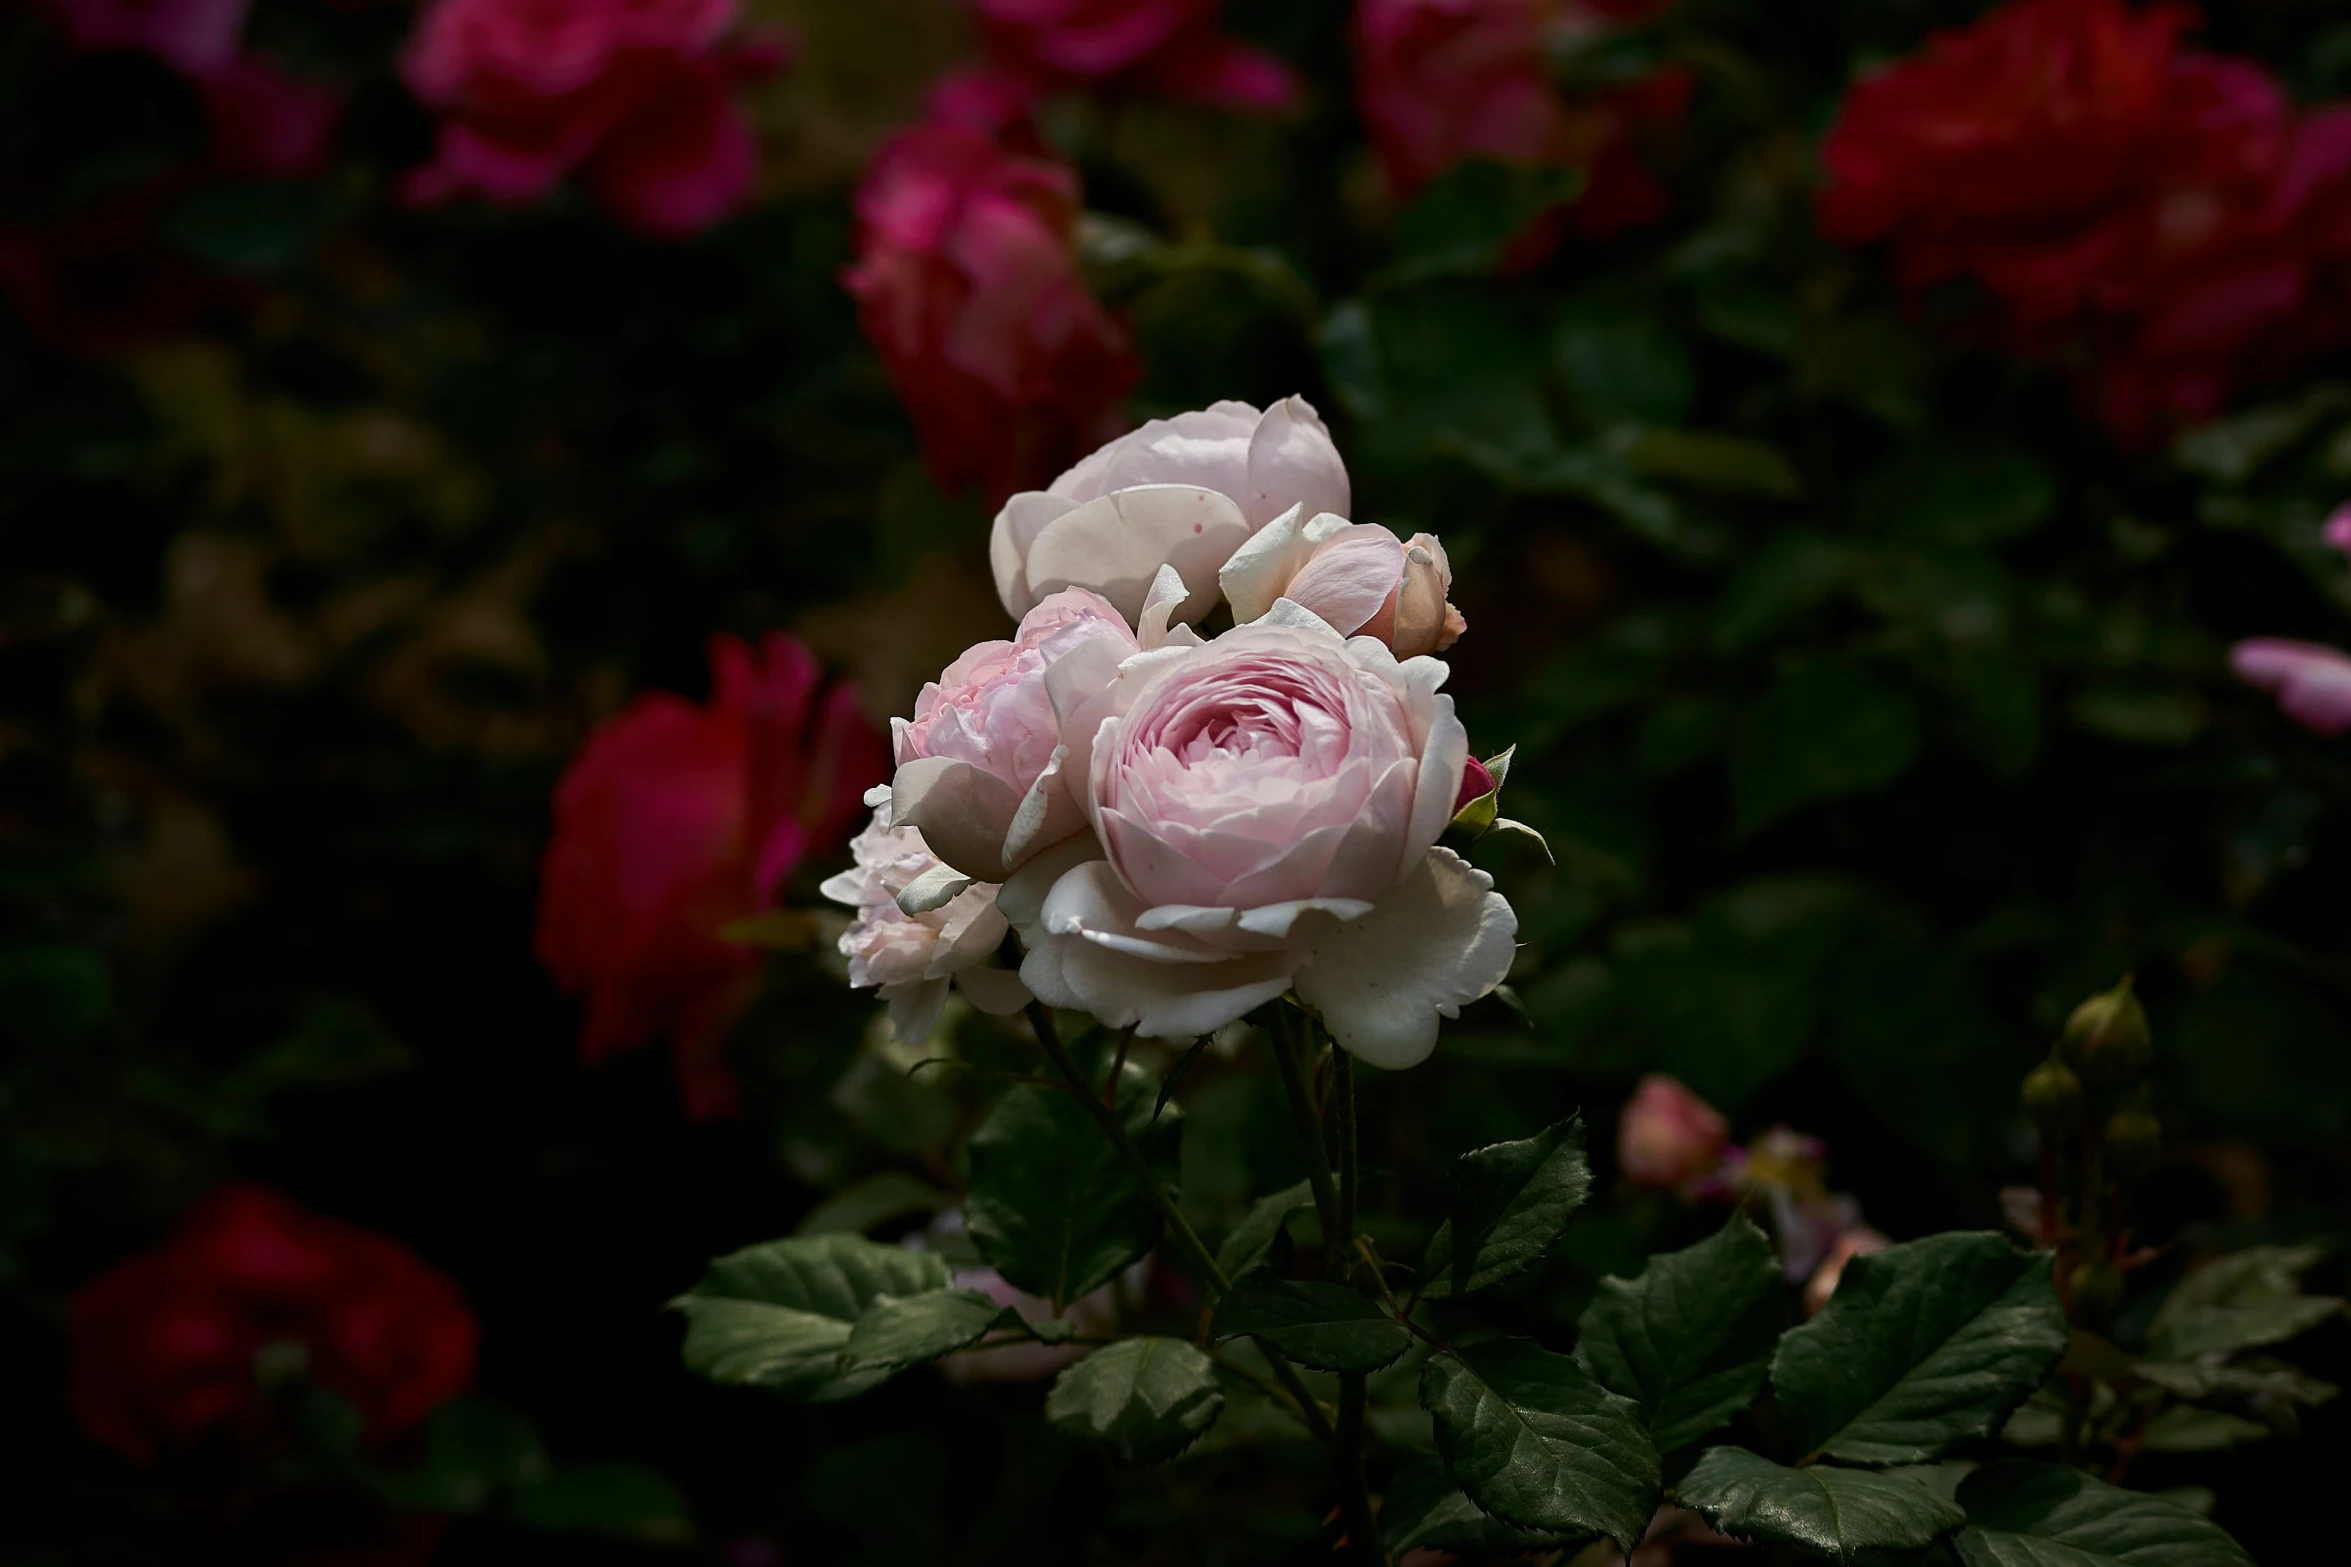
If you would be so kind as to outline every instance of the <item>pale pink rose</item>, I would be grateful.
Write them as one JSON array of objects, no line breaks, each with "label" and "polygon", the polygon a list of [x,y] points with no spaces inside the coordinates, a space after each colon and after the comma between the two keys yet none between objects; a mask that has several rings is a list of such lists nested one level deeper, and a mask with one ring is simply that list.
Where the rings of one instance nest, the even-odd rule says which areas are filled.
[{"label": "pale pink rose", "polygon": [[875,987],[887,1006],[896,1036],[911,1043],[926,1040],[937,1026],[953,982],[979,1009],[999,1016],[1019,1011],[1030,999],[1015,974],[990,964],[1009,928],[996,903],[997,887],[966,881],[952,897],[922,913],[908,914],[899,905],[900,894],[940,864],[915,828],[893,825],[887,785],[868,793],[875,815],[851,843],[855,865],[821,884],[823,895],[858,911],[838,948],[848,960],[852,987]]},{"label": "pale pink rose", "polygon": [[1619,1167],[1627,1180],[1643,1185],[1694,1194],[1720,1171],[1728,1145],[1728,1123],[1720,1113],[1671,1076],[1653,1073],[1643,1078],[1620,1120],[1617,1150]]},{"label": "pale pink rose", "polygon": [[2318,734],[2331,737],[2351,729],[2351,656],[2327,646],[2283,639],[2257,638],[2237,643],[2230,653],[2232,667],[2241,679],[2261,689],[2276,693],[2281,708],[2293,721]]},{"label": "pale pink rose", "polygon": [[[1121,613],[1097,594],[1074,587],[1047,596],[1023,617],[1014,640],[982,642],[968,650],[920,692],[913,718],[894,720],[896,819],[921,830],[942,860],[972,877],[999,882],[1028,857],[1067,838],[1086,824],[1077,796],[1061,779],[1056,756],[1061,734],[1048,681],[1059,674],[1065,703],[1107,684],[1123,659],[1144,646]],[[1091,654],[1064,671],[1064,662],[1082,651]]]},{"label": "pale pink rose", "polygon": [[1304,521],[1302,509],[1294,507],[1248,539],[1220,569],[1219,582],[1238,622],[1254,621],[1270,610],[1277,599],[1287,598],[1316,614],[1343,635],[1375,636],[1403,658],[1444,651],[1467,629],[1464,619],[1447,600],[1452,580],[1448,558],[1436,536],[1423,532],[1402,543],[1384,528],[1325,513]]},{"label": "pale pink rose", "polygon": [[1005,885],[1004,908],[1030,948],[1022,976],[1039,998],[1160,1039],[1204,1035],[1293,988],[1344,1048],[1376,1066],[1409,1067],[1432,1052],[1439,1020],[1500,984],[1514,955],[1515,916],[1488,876],[1435,843],[1451,815],[1467,762],[1467,734],[1439,689],[1449,671],[1436,659],[1398,660],[1376,640],[1342,638],[1320,619],[1288,603],[1205,644],[1170,646],[1130,657],[1101,692],[1062,711],[1068,770],[1096,831],[1027,866]]},{"label": "pale pink rose", "polygon": [[2346,504],[2333,513],[2324,527],[2323,538],[2328,545],[2340,551],[2351,554],[2351,504]]},{"label": "pale pink rose", "polygon": [[1817,1314],[1835,1293],[1847,1264],[1855,1257],[1884,1250],[1892,1244],[1886,1236],[1865,1225],[1858,1225],[1839,1236],[1804,1288],[1803,1307],[1808,1316]]},{"label": "pale pink rose", "polygon": [[1015,493],[996,516],[989,552],[999,593],[1009,613],[1019,616],[1059,587],[1083,586],[1099,593],[1132,617],[1163,565],[1174,565],[1190,592],[1176,618],[1194,621],[1217,602],[1217,570],[1255,532],[1295,506],[1308,516],[1349,511],[1350,489],[1344,463],[1314,408],[1293,396],[1261,412],[1249,404],[1229,401],[1148,424],[1109,443],[1060,476],[1046,490]]}]

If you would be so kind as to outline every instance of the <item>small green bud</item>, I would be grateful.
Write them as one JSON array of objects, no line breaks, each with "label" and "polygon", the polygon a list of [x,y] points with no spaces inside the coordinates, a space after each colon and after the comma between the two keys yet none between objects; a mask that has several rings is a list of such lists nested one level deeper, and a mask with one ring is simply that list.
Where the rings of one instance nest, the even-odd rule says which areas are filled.
[{"label": "small green bud", "polygon": [[2127,1181],[2138,1179],[2153,1165],[2161,1149],[2162,1132],[2159,1120],[2148,1106],[2143,1092],[2133,1103],[2109,1116],[2103,1129],[2106,1157],[2109,1166],[2118,1178]]},{"label": "small green bud", "polygon": [[2078,1264],[2070,1275],[2067,1292],[2073,1320],[2077,1323],[2095,1328],[2110,1322],[2121,1307],[2124,1289],[2121,1273],[2112,1263],[2103,1259],[2091,1259]]},{"label": "small green bud", "polygon": [[2062,1061],[2053,1056],[2031,1072],[2024,1081],[2021,1098],[2025,1109],[2045,1138],[2054,1141],[2078,1129],[2082,1123],[2084,1100],[2083,1086],[2077,1074]]},{"label": "small green bud", "polygon": [[2123,1088],[2144,1072],[2152,1057],[2152,1042],[2146,1015],[2133,990],[2133,978],[2127,975],[2116,987],[2081,1004],[2071,1015],[2059,1042],[2059,1051],[2091,1086],[2106,1090]]}]

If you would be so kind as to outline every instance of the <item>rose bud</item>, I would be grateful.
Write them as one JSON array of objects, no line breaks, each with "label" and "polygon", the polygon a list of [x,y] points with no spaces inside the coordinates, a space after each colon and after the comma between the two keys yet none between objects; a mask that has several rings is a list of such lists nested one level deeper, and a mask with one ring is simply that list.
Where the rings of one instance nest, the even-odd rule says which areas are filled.
[{"label": "rose bud", "polygon": [[2152,1057],[2152,1043],[2145,1011],[2134,994],[2132,977],[2127,975],[2115,988],[2083,1002],[2070,1016],[2059,1042],[2059,1051],[2096,1088],[2108,1092],[2128,1084],[2146,1069]]},{"label": "rose bud", "polygon": [[1618,1164],[1625,1177],[1636,1184],[1694,1194],[1699,1185],[1719,1171],[1728,1143],[1728,1124],[1725,1117],[1671,1076],[1654,1073],[1643,1078],[1619,1122]]},{"label": "rose bud", "polygon": [[1220,570],[1219,581],[1238,623],[1262,617],[1278,599],[1287,598],[1318,615],[1343,635],[1375,636],[1403,658],[1444,651],[1467,629],[1462,617],[1447,600],[1451,584],[1449,561],[1435,536],[1424,532],[1401,544],[1388,530],[1325,513],[1302,522],[1299,509],[1284,513],[1241,546]]},{"label": "rose bud", "polygon": [[1307,516],[1350,509],[1348,474],[1326,427],[1305,399],[1292,397],[1265,410],[1230,401],[1149,424],[1106,445],[1057,478],[1046,490],[1014,494],[997,515],[990,542],[991,565],[1005,609],[1017,618],[1057,589],[1079,585],[1100,594],[1131,618],[1137,615],[1161,565],[1173,565],[1191,591],[1175,618],[1193,622],[1216,603],[1218,569],[1257,531],[1295,506]]}]

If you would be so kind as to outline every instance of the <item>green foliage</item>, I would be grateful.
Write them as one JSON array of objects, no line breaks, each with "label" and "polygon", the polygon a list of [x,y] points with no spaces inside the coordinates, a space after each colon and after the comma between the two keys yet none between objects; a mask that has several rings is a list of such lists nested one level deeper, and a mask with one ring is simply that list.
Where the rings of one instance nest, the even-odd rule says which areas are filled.
[{"label": "green foliage", "polygon": [[995,1326],[1021,1327],[1020,1315],[974,1290],[948,1289],[881,1301],[858,1318],[842,1350],[845,1367],[852,1374],[896,1370],[927,1361],[974,1344]]},{"label": "green foliage", "polygon": [[1966,1438],[1989,1434],[2039,1385],[2065,1353],[2069,1335],[2045,1254],[2022,1252],[1994,1233],[1950,1233],[1853,1259],[1825,1310],[1783,1338],[1770,1367],[1773,1391],[1797,1450],[1863,1464],[1898,1464],[1930,1461]]},{"label": "green foliage", "polygon": [[843,1357],[860,1318],[878,1302],[947,1289],[952,1275],[937,1255],[877,1244],[856,1236],[836,1234],[785,1239],[743,1249],[714,1261],[696,1288],[671,1303],[689,1319],[684,1351],[687,1368],[718,1382],[766,1387],[809,1402],[831,1402],[865,1392],[889,1376],[888,1369],[848,1368]]},{"label": "green foliage", "polygon": [[1737,1446],[1709,1448],[1675,1490],[1680,1503],[1699,1512],[1717,1530],[1764,1544],[1789,1546],[1850,1562],[1864,1551],[1903,1551],[1926,1547],[1964,1520],[1963,1512],[1916,1479],[1827,1465],[1787,1468]]},{"label": "green foliage", "polygon": [[2218,1526],[2173,1502],[2113,1486],[2059,1465],[2013,1462],[1994,1465],[1967,1477],[1957,1495],[1969,1521],[1953,1541],[1963,1567],[2045,1567],[2054,1561],[2082,1567],[2249,1567],[2253,1560]]},{"label": "green foliage", "polygon": [[1461,1491],[1488,1514],[1522,1529],[1567,1535],[1605,1534],[1629,1552],[1646,1530],[1661,1487],[1658,1455],[1643,1426],[1638,1405],[1603,1388],[1570,1359],[1522,1338],[1479,1344],[1432,1356],[1421,1374],[1421,1402],[1433,1418],[1438,1453]]},{"label": "green foliage", "polygon": [[1397,1558],[1419,1548],[1460,1553],[1510,1553],[1566,1546],[1585,1537],[1543,1533],[1511,1527],[1483,1511],[1456,1486],[1441,1460],[1427,1456],[1410,1459],[1386,1486],[1381,1517],[1386,1547]]},{"label": "green foliage", "polygon": [[1153,1464],[1172,1458],[1196,1441],[1222,1414],[1226,1398],[1217,1385],[1214,1365],[1204,1354],[1180,1340],[1145,1336],[1125,1339],[1093,1353],[1061,1373],[1046,1398],[1046,1419],[1064,1432],[1107,1447],[1128,1463]]},{"label": "green foliage", "polygon": [[1297,1364],[1323,1371],[1364,1373],[1385,1368],[1412,1346],[1412,1335],[1391,1314],[1351,1287],[1328,1283],[1287,1281],[1260,1269],[1238,1279],[1216,1307],[1215,1326],[1219,1340],[1248,1335]]},{"label": "green foliage", "polygon": [[1744,1217],[1734,1217],[1716,1235],[1682,1251],[1654,1256],[1635,1279],[1606,1278],[1579,1321],[1576,1359],[1603,1387],[1636,1401],[1659,1452],[1670,1455],[1714,1431],[1755,1400],[1769,1378],[1773,1352],[1787,1312],[1776,1252],[1764,1234]]},{"label": "green foliage", "polygon": [[[1160,1236],[1161,1217],[1148,1192],[1086,1110],[1062,1088],[1023,1084],[1007,1092],[970,1142],[971,1188],[966,1211],[970,1234],[989,1263],[1022,1290],[1059,1302],[1075,1300],[1106,1282],[1151,1249]],[[1118,1076],[1115,1105],[1132,1135],[1171,1189],[1179,1172],[1181,1112],[1153,1115],[1158,1084],[1131,1061]]]},{"label": "green foliage", "polygon": [[1227,1234],[1215,1257],[1219,1268],[1229,1277],[1238,1277],[1264,1261],[1277,1245],[1289,1217],[1314,1206],[1309,1182],[1303,1181],[1255,1202],[1240,1223]]},{"label": "green foliage", "polygon": [[1424,1295],[1471,1294],[1506,1281],[1534,1267],[1551,1251],[1569,1221],[1589,1197],[1592,1175],[1584,1154],[1584,1130],[1580,1117],[1555,1124],[1536,1137],[1476,1150],[1456,1161],[1452,1213],[1432,1238],[1423,1263]]}]

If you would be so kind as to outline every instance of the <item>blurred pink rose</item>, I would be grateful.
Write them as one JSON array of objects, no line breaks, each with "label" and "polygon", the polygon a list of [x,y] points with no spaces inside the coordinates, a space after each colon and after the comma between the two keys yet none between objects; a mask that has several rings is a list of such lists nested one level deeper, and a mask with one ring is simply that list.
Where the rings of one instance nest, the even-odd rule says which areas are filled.
[{"label": "blurred pink rose", "polygon": [[1141,372],[1125,331],[1104,312],[1087,287],[1071,245],[1081,201],[1074,170],[1048,157],[1014,105],[980,77],[945,83],[934,99],[932,121],[898,133],[874,156],[856,196],[857,258],[842,278],[916,428],[932,475],[951,492],[976,484],[992,503],[1045,479],[1119,429],[1118,406]]},{"label": "blurred pink rose", "polygon": [[2333,548],[2351,555],[2351,505],[2346,505],[2337,509],[2330,517],[2323,530],[2324,541]]},{"label": "blurred pink rose", "polygon": [[197,82],[206,105],[212,170],[221,174],[287,177],[318,173],[327,166],[342,106],[340,94],[331,88],[289,77],[258,56],[243,56],[205,75]]},{"label": "blurred pink rose", "polygon": [[1803,1307],[1808,1316],[1816,1314],[1826,1305],[1837,1289],[1846,1266],[1854,1257],[1884,1250],[1892,1244],[1886,1236],[1865,1225],[1857,1225],[1838,1236],[1804,1288]]},{"label": "blurred pink rose", "polygon": [[[1687,72],[1674,67],[1604,90],[1567,95],[1552,82],[1549,59],[1554,45],[1656,12],[1656,5],[1555,5],[1546,0],[1359,0],[1355,27],[1357,102],[1393,188],[1407,198],[1432,179],[1466,161],[1483,158],[1522,165],[1581,169],[1586,185],[1563,219],[1589,239],[1660,220],[1669,210],[1669,195],[1639,156],[1637,141],[1645,129],[1676,124],[1686,111],[1692,84]],[[1511,261],[1534,261],[1555,237],[1560,222],[1552,219],[1524,236]]]},{"label": "blurred pink rose", "polygon": [[1294,73],[1280,59],[1225,35],[1216,25],[1224,0],[964,0],[1000,68],[1043,87],[1077,85],[1130,86],[1169,97],[1253,109],[1282,109],[1293,103],[1299,87]]},{"label": "blurred pink rose", "polygon": [[531,202],[574,171],[583,173],[595,198],[620,221],[651,235],[680,236],[704,229],[742,205],[757,175],[757,143],[731,98],[741,85],[782,68],[788,52],[774,41],[730,41],[738,0],[434,0],[406,54],[402,73],[421,101],[443,115],[436,159],[409,177],[408,196],[426,204],[469,192],[507,203]]},{"label": "blurred pink rose", "polygon": [[990,964],[1009,929],[996,905],[996,886],[968,883],[942,901],[910,914],[899,906],[899,896],[941,864],[915,828],[894,823],[886,785],[869,792],[874,817],[851,843],[854,865],[821,884],[823,895],[858,911],[837,947],[847,959],[851,986],[877,988],[898,1039],[915,1044],[927,1040],[937,1027],[953,983],[984,1011],[1000,1016],[1020,1010],[1031,999],[1014,974]]},{"label": "blurred pink rose", "polygon": [[1862,1224],[1858,1200],[1847,1194],[1830,1192],[1826,1184],[1826,1149],[1821,1139],[1777,1125],[1725,1156],[1724,1172],[1732,1188],[1744,1199],[1758,1203],[1778,1246],[1785,1276],[1792,1284],[1808,1280],[1841,1238]]},{"label": "blurred pink rose", "polygon": [[252,0],[47,0],[47,7],[59,15],[75,44],[86,49],[130,49],[148,52],[184,73],[197,74],[224,66],[236,55]]},{"label": "blurred pink rose", "polygon": [[[1467,762],[1467,736],[1439,688],[1448,671],[1438,659],[1399,661],[1371,641],[1345,641],[1312,614],[1284,607],[1202,644],[1137,653],[1101,693],[1064,715],[1063,739],[1104,859],[1046,854],[1008,881],[1001,902],[1030,949],[1021,974],[1038,998],[1156,1038],[1188,1038],[1210,1032],[1294,987],[1342,1046],[1375,1066],[1409,1067],[1433,1050],[1439,1020],[1500,984],[1514,955],[1515,916],[1484,874],[1435,842],[1449,819]],[[1082,835],[1070,842],[1079,854],[1096,852]]]},{"label": "blurred pink rose", "polygon": [[1651,1074],[1642,1079],[1620,1119],[1617,1150],[1619,1167],[1625,1178],[1638,1184],[1694,1194],[1721,1170],[1728,1145],[1728,1123],[1720,1113],[1669,1075]]},{"label": "blurred pink rose", "polygon": [[1100,685],[1141,645],[1123,616],[1098,595],[1074,587],[1050,595],[1024,616],[1014,639],[974,645],[920,692],[913,718],[892,721],[897,769],[892,790],[896,820],[921,831],[942,860],[983,881],[1001,882],[1015,865],[1085,828],[1085,815],[1055,766],[1060,729],[1048,683],[1058,665],[1087,644],[1096,644]]},{"label": "blurred pink rose", "polygon": [[690,1115],[731,1114],[740,1094],[722,1059],[727,1032],[756,991],[757,955],[721,939],[722,927],[769,907],[787,877],[806,857],[837,845],[861,810],[863,794],[887,775],[886,745],[845,684],[824,685],[815,657],[795,638],[770,634],[756,650],[729,636],[711,640],[712,700],[704,707],[665,693],[650,694],[596,727],[571,763],[556,793],[554,832],[543,859],[536,951],[560,987],[589,997],[579,1050],[588,1062],[667,1034]]},{"label": "blurred pink rose", "polygon": [[1217,571],[1250,536],[1295,506],[1308,516],[1349,511],[1351,495],[1347,471],[1326,426],[1310,403],[1294,395],[1262,411],[1234,400],[1149,423],[1106,444],[1061,474],[1046,489],[1013,494],[997,514],[990,541],[991,566],[1006,610],[1017,616],[1058,587],[1075,585],[1099,592],[1130,616],[1136,615],[1161,565],[1174,565],[1189,593],[1175,618],[1195,620],[1217,602]]},{"label": "blurred pink rose", "polygon": [[1306,521],[1301,508],[1294,508],[1251,537],[1221,568],[1218,578],[1237,622],[1253,621],[1269,611],[1277,599],[1287,598],[1316,614],[1344,636],[1374,636],[1403,658],[1444,651],[1466,630],[1466,622],[1448,600],[1452,580],[1448,558],[1436,536],[1422,532],[1405,542],[1378,525],[1354,524],[1327,512]]},{"label": "blurred pink rose", "polygon": [[2328,646],[2282,639],[2256,638],[2237,643],[2230,654],[2232,667],[2243,681],[2276,694],[2281,708],[2294,721],[2317,734],[2332,737],[2351,729],[2351,656]]}]

